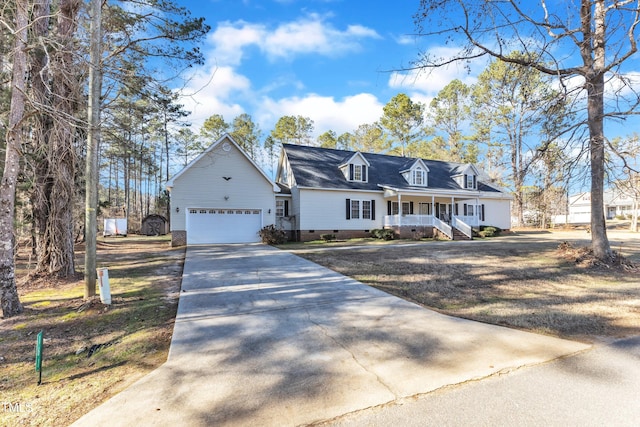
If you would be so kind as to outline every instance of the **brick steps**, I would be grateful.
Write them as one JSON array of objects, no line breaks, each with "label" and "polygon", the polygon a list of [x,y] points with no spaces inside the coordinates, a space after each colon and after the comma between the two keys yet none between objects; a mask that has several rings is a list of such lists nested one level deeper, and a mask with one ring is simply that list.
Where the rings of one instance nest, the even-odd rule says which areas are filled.
[{"label": "brick steps", "polygon": [[472,240],[472,239],[461,231],[455,228],[452,228],[453,232],[453,239],[451,240]]}]

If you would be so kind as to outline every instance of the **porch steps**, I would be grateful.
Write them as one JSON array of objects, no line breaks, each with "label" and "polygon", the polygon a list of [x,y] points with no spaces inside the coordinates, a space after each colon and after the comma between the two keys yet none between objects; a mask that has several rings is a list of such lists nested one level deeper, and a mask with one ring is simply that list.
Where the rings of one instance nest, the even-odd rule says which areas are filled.
[{"label": "porch steps", "polygon": [[468,236],[458,229],[452,226],[453,238],[452,240],[472,240],[472,238]]}]

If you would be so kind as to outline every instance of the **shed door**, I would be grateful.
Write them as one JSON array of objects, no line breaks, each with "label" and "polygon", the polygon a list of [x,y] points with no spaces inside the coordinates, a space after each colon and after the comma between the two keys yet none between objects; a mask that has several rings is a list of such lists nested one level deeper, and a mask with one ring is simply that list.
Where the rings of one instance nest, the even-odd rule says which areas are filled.
[{"label": "shed door", "polygon": [[257,209],[217,209],[189,208],[187,214],[187,244],[239,243],[248,243],[259,242],[260,238],[258,234],[262,223],[261,216],[261,210]]}]

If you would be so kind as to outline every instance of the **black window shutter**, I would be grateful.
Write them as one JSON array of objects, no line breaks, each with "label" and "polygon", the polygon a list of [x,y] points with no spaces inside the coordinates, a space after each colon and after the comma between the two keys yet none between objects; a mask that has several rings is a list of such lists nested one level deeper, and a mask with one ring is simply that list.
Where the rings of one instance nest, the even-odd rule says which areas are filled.
[{"label": "black window shutter", "polygon": [[467,204],[465,204],[467,203],[463,204],[463,212],[464,216],[467,216],[468,215]]},{"label": "black window shutter", "polygon": [[361,166],[362,170],[362,180],[363,182],[367,182],[367,166],[365,165],[363,165]]},{"label": "black window shutter", "polygon": [[467,188],[467,177],[466,173],[463,177],[464,184],[464,188]]},{"label": "black window shutter", "polygon": [[477,184],[476,177],[474,174],[473,179],[473,185],[474,189],[477,188]]},{"label": "black window shutter", "polygon": [[388,211],[387,215],[392,215],[392,203],[391,201],[387,201],[387,211]]},{"label": "black window shutter", "polygon": [[375,220],[375,200],[371,200],[371,219],[374,220]]},{"label": "black window shutter", "polygon": [[351,164],[349,166],[349,179],[351,182],[354,178],[354,166],[355,165]]},{"label": "black window shutter", "polygon": [[286,200],[284,202],[284,216],[287,217],[289,216],[289,202],[290,201]]},{"label": "black window shutter", "polygon": [[412,200],[409,204],[409,214],[413,215],[414,213],[414,203]]},{"label": "black window shutter", "polygon": [[459,204],[456,203],[455,206],[455,214],[456,216],[459,215]]},{"label": "black window shutter", "polygon": [[346,199],[346,219],[349,220],[351,219],[351,199]]},{"label": "black window shutter", "polygon": [[480,218],[483,222],[485,219],[485,206],[483,203],[481,206],[481,218]]}]

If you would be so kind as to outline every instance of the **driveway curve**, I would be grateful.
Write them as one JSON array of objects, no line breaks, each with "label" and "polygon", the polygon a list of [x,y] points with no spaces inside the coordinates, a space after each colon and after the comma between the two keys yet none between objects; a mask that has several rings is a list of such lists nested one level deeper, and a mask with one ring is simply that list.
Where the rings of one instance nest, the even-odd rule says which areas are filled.
[{"label": "driveway curve", "polygon": [[538,364],[588,349],[588,345],[442,315],[370,287],[289,253],[269,246],[255,245],[189,246],[185,262],[180,300],[168,361],[156,370],[77,421],[75,426],[96,425],[126,426],[135,425],[174,426],[247,425],[274,426],[311,424],[330,420],[355,411],[401,401],[450,385],[480,379],[524,366]]}]

